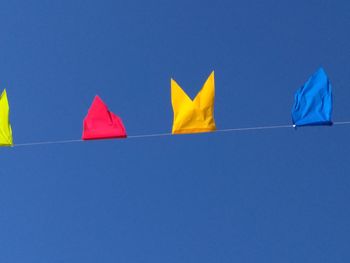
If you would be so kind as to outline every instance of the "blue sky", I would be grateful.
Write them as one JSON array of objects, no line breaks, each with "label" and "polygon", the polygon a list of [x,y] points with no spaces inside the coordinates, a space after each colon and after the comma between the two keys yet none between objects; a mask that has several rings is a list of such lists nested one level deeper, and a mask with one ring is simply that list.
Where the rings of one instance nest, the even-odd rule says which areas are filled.
[{"label": "blue sky", "polygon": [[[350,170],[348,137],[350,126],[307,128],[192,135],[124,140],[116,140],[0,149],[0,262],[85,262],[348,262],[350,241],[349,176]],[[322,65],[334,86],[334,121],[349,121],[350,45],[350,2],[345,0],[321,1],[151,1],[53,1],[9,1],[0,3],[0,88],[7,88],[11,109],[11,119],[15,143],[53,140],[80,139],[82,130],[82,121],[96,93],[122,118],[130,135],[167,132],[171,131],[170,77],[174,78],[191,97],[195,96],[212,70],[215,70],[216,84],[215,120],[218,128],[290,124],[294,92]]]}]

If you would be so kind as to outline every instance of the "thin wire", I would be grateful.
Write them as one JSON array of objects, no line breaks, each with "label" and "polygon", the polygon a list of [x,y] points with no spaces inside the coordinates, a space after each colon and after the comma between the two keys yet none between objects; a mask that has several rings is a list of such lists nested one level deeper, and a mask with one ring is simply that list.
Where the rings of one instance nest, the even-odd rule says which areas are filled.
[{"label": "thin wire", "polygon": [[341,122],[334,122],[333,125],[343,125],[350,124],[350,121],[345,121]]},{"label": "thin wire", "polygon": [[293,128],[293,125],[276,125],[274,126],[262,126],[254,127],[238,128],[234,128],[226,129],[216,130],[216,132],[223,132],[240,131],[258,130],[274,129],[291,128]]},{"label": "thin wire", "polygon": [[159,137],[173,135],[170,133],[160,133],[156,134],[151,134],[135,135],[127,136],[128,139],[137,138],[155,137]]},{"label": "thin wire", "polygon": [[[260,126],[252,127],[236,128],[232,128],[216,130],[215,132],[228,132],[243,131],[262,130],[275,129],[292,128],[296,127],[293,125],[274,125],[270,126]],[[39,145],[60,144],[75,143],[82,142],[86,142],[85,140],[79,139],[74,139],[72,140],[66,140],[46,141],[36,142],[24,143],[16,144],[12,147],[38,146],[36,145]],[[150,134],[132,135],[127,137],[127,139],[141,138],[156,137],[170,136],[173,134],[171,133],[153,133],[155,134]],[[345,121],[341,122],[334,122],[333,125],[346,125],[350,124],[350,121]]]},{"label": "thin wire", "polygon": [[29,146],[40,145],[57,144],[64,144],[71,143],[82,142],[84,141],[80,139],[76,139],[74,140],[66,140],[48,141],[35,142],[27,143],[22,143],[13,145],[12,147],[18,147]]}]

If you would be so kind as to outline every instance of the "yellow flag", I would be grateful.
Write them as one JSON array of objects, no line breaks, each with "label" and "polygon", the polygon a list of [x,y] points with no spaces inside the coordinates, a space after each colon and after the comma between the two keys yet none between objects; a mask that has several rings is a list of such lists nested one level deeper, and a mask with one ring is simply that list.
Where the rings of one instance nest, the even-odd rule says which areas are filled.
[{"label": "yellow flag", "polygon": [[174,116],[172,131],[173,134],[195,133],[215,131],[216,129],[214,117],[214,105],[215,89],[214,70],[210,75],[202,88],[193,101],[192,101],[175,80],[171,79],[171,97]]},{"label": "yellow flag", "polygon": [[12,146],[13,144],[12,131],[11,126],[9,120],[9,107],[6,90],[4,90],[1,95],[0,98],[0,146]]}]

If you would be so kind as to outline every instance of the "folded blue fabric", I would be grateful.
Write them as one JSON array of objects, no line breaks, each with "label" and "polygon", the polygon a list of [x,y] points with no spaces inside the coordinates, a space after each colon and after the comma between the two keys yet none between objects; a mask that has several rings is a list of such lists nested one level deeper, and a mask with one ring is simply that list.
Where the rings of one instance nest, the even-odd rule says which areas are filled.
[{"label": "folded blue fabric", "polygon": [[297,91],[295,95],[295,100],[292,111],[292,121],[295,126],[318,125],[332,125],[331,117],[333,105],[332,104],[332,90],[331,85],[329,79],[324,70],[321,68],[315,72],[305,84],[299,89]]}]

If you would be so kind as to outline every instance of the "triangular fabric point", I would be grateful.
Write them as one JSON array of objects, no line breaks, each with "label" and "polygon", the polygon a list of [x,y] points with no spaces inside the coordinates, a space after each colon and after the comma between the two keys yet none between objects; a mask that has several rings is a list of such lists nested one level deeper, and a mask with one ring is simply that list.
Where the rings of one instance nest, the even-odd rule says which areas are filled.
[{"label": "triangular fabric point", "polygon": [[313,74],[303,86],[296,91],[294,104],[292,110],[292,120],[294,125],[299,126],[327,125],[332,125],[332,119],[331,121],[333,105],[332,92],[332,88],[328,77],[326,73],[322,67]]},{"label": "triangular fabric point", "polygon": [[121,118],[109,110],[107,106],[98,95],[96,95],[88,111],[88,113],[83,122],[83,132],[82,139],[85,140],[105,139],[120,138],[126,138],[127,136],[126,130]]},{"label": "triangular fabric point", "polygon": [[13,141],[12,130],[9,119],[9,105],[7,96],[6,89],[4,89],[0,97],[0,146],[13,146]]}]

